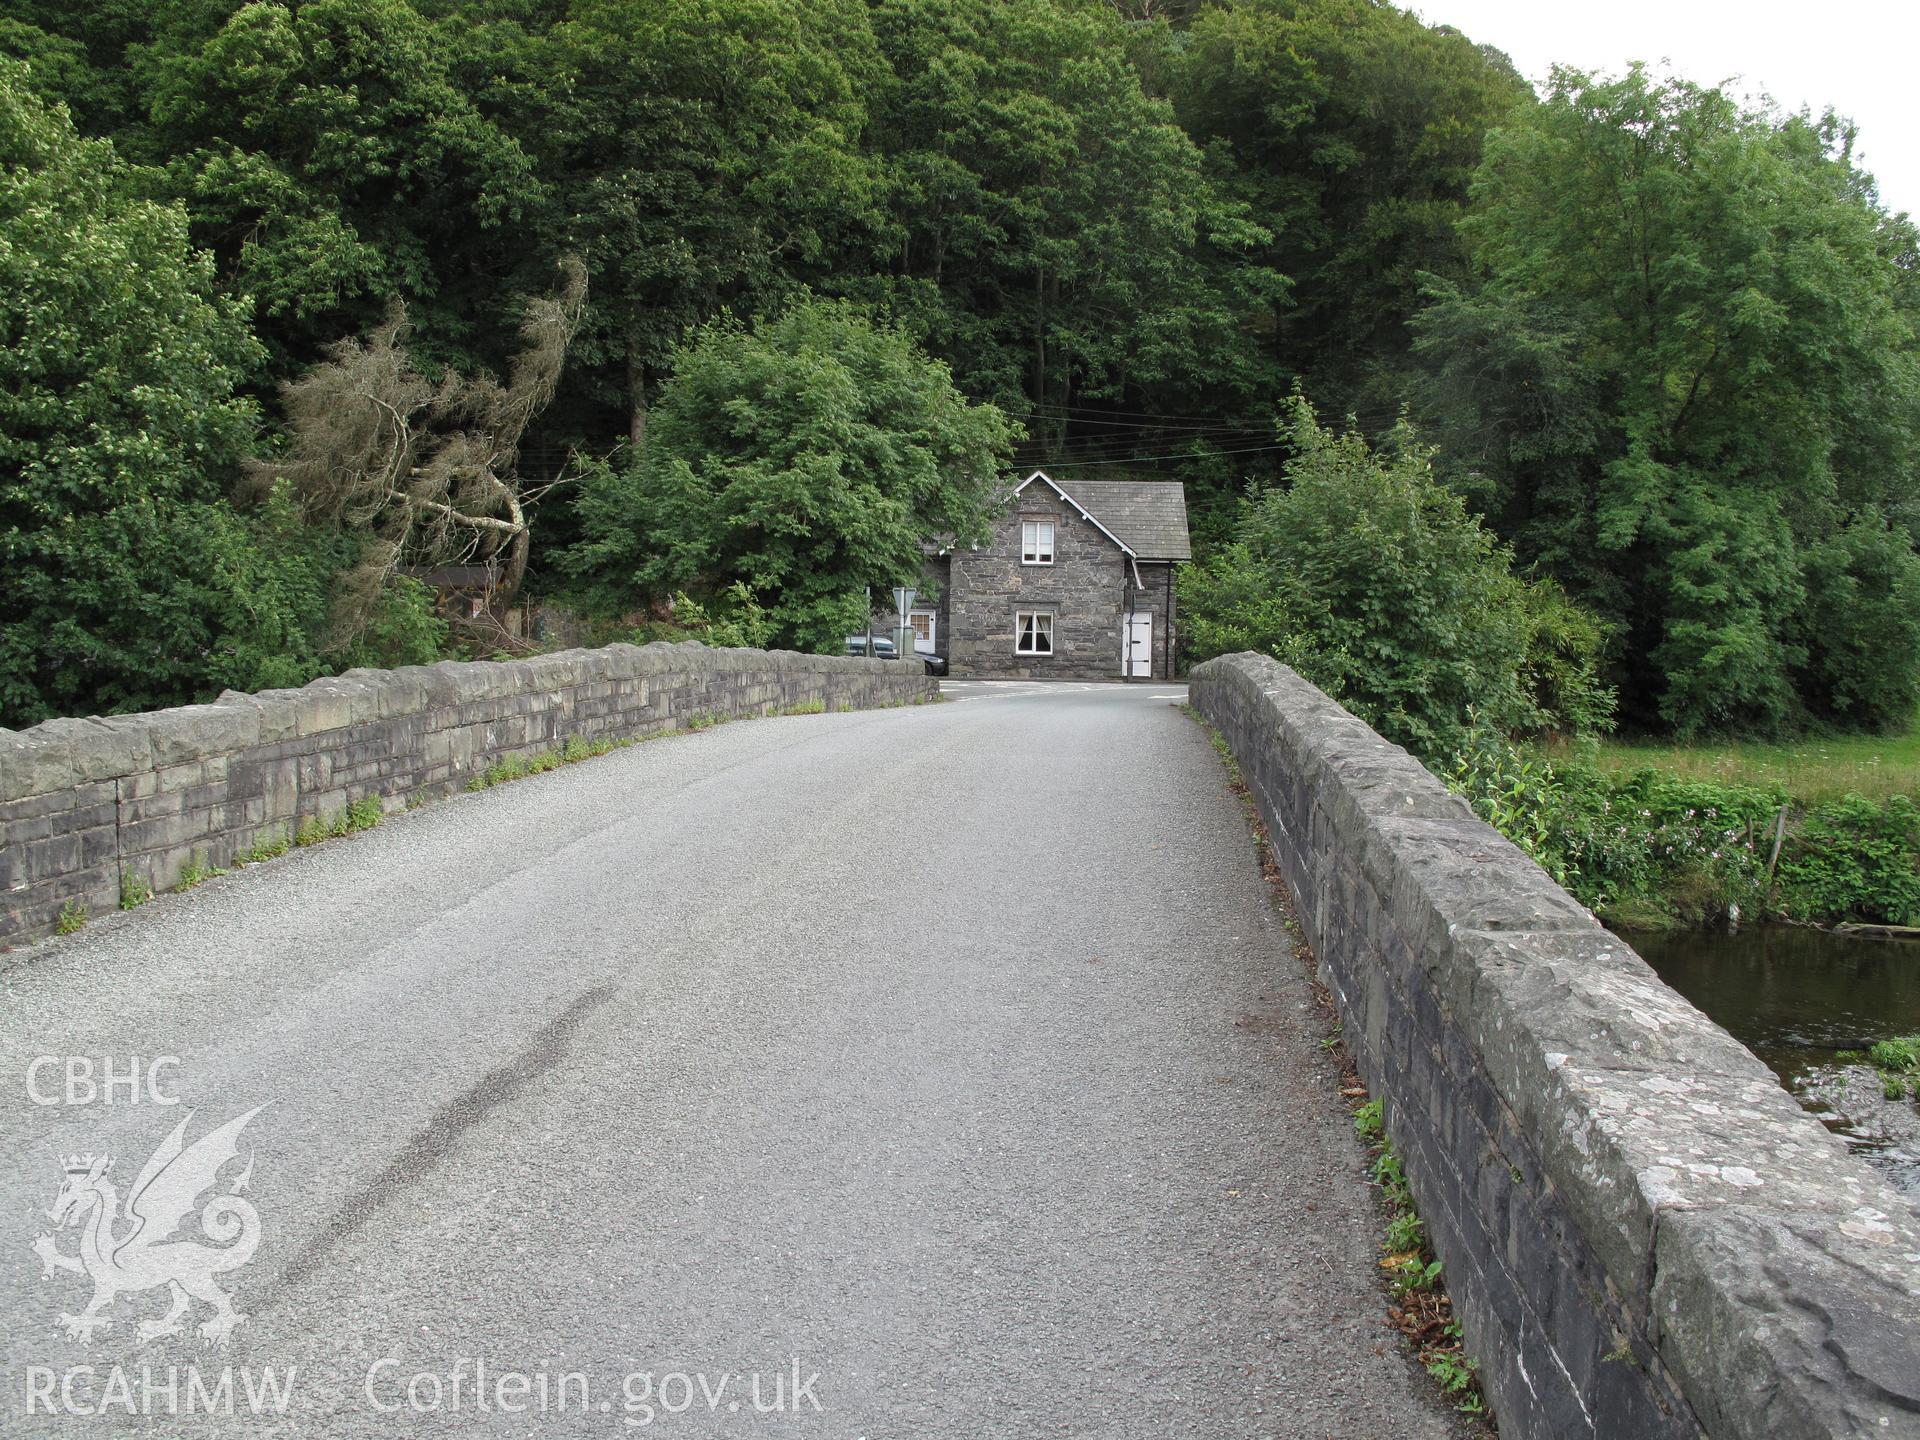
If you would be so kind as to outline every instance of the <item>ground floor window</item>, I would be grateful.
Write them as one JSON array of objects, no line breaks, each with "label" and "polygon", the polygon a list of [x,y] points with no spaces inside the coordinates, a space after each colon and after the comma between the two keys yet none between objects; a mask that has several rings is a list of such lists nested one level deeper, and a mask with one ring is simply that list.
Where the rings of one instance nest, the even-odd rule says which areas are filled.
[{"label": "ground floor window", "polygon": [[1016,612],[1016,653],[1023,655],[1051,655],[1054,649],[1054,616],[1051,612],[1033,611]]},{"label": "ground floor window", "polygon": [[935,612],[924,610],[914,610],[910,616],[910,624],[915,634],[916,648],[923,652],[933,652],[936,648],[936,617]]}]

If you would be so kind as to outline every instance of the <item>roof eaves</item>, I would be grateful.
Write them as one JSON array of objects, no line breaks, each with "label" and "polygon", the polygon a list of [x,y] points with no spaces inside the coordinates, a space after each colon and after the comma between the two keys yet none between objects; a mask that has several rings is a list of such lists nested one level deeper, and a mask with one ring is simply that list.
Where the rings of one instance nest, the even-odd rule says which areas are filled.
[{"label": "roof eaves", "polygon": [[1080,515],[1120,548],[1131,559],[1138,560],[1134,550],[1124,542],[1042,470],[1036,470],[1014,490],[1016,497],[1036,479],[1042,480],[1063,500],[1074,507]]}]

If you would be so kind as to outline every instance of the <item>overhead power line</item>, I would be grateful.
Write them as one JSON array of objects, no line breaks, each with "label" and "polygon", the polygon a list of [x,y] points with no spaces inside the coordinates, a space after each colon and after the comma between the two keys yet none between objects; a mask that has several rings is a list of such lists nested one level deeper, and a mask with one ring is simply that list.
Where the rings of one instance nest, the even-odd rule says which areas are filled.
[{"label": "overhead power line", "polygon": [[[1137,433],[1153,431],[1176,434],[1200,434],[1215,433],[1272,435],[1273,427],[1269,425],[1204,425],[1192,423],[1162,423],[1154,421],[1103,420],[1088,418],[1073,418],[1063,421],[1069,428],[1096,427],[1103,429],[1119,429]],[[1047,420],[1055,417],[1034,417]]]},{"label": "overhead power line", "polygon": [[1163,414],[1099,407],[1060,405],[1048,402],[1030,405],[1032,411],[1056,415],[1099,417],[1125,417],[1156,421],[1214,423],[1223,421],[1224,417],[1217,414],[1208,416]]},{"label": "overhead power line", "polygon": [[[1024,458],[1051,457],[1068,454],[1089,458],[1121,457],[1134,453],[1164,451],[1169,444],[1182,443],[1182,436],[1147,436],[1093,440],[1077,443],[1071,440],[1058,444],[1046,441],[1030,441],[1017,446],[1014,453]],[[1271,441],[1272,437],[1257,433],[1232,437],[1195,437],[1183,453],[1197,459],[1252,445],[1263,445]]]},{"label": "overhead power line", "polygon": [[1171,460],[1189,461],[1290,449],[1288,445],[1272,444],[1252,447],[1216,450],[1205,455],[1182,453],[1111,458],[1080,461],[1061,457],[1048,462],[1059,469],[1076,468],[1085,466],[1127,464],[1141,464]]}]

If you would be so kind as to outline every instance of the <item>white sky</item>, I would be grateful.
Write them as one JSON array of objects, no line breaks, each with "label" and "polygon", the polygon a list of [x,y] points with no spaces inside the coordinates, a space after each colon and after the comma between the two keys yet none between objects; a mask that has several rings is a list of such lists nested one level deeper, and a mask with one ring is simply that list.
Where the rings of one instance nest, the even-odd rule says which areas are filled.
[{"label": "white sky", "polygon": [[1885,205],[1920,216],[1920,0],[1834,0],[1814,5],[1773,0],[1397,0],[1433,24],[1452,24],[1476,41],[1503,49],[1523,74],[1539,86],[1554,62],[1618,74],[1632,60],[1669,61],[1674,72],[1699,84],[1725,84],[1741,95],[1766,92],[1786,110],[1833,108],[1857,122],[1859,164],[1875,176]]}]

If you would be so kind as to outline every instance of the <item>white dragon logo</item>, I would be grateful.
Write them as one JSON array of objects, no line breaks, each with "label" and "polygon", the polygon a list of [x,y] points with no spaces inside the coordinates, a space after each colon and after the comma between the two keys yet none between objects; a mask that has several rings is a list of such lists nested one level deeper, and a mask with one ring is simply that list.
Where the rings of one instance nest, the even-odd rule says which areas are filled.
[{"label": "white dragon logo", "polygon": [[255,1254],[262,1226],[254,1205],[240,1197],[251,1179],[252,1154],[228,1193],[216,1195],[200,1210],[200,1228],[213,1245],[174,1236],[194,1210],[197,1198],[217,1183],[219,1170],[238,1156],[236,1137],[263,1106],[258,1106],[186,1146],[184,1138],[192,1113],[183,1118],[142,1169],[129,1192],[124,1217],[110,1176],[112,1159],[81,1154],[64,1160],[65,1175],[49,1213],[57,1228],[83,1227],[77,1254],[60,1253],[55,1232],[43,1233],[32,1245],[49,1278],[58,1270],[86,1274],[95,1285],[92,1299],[80,1314],[62,1313],[58,1326],[71,1339],[90,1344],[96,1331],[111,1325],[107,1311],[119,1294],[168,1286],[173,1304],[163,1317],[142,1321],[137,1330],[142,1342],[180,1334],[191,1297],[213,1307],[214,1314],[197,1328],[207,1345],[222,1346],[243,1318],[215,1277],[244,1265]]}]

